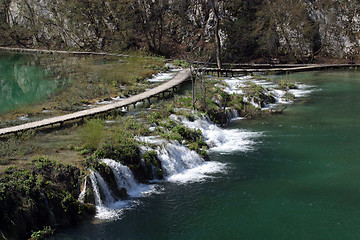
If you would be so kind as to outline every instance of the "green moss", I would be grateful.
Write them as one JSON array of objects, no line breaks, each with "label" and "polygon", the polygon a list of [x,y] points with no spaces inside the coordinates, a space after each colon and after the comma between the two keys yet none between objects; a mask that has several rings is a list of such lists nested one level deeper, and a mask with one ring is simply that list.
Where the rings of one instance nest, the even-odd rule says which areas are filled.
[{"label": "green moss", "polygon": [[157,155],[156,151],[146,151],[146,152],[142,154],[142,157],[145,161],[147,165],[153,164],[155,167],[159,167],[160,165],[160,163],[158,159],[157,160]]},{"label": "green moss", "polygon": [[20,169],[16,167],[11,167],[6,169],[0,178],[0,210],[2,213],[0,216],[0,224],[6,236],[19,238],[23,236],[26,232],[37,231],[50,224],[56,224],[51,217],[54,216],[58,224],[65,224],[73,223],[85,218],[94,213],[92,208],[79,203],[76,199],[79,193],[78,180],[81,174],[79,169],[68,165],[63,165],[50,160],[45,157],[39,157],[33,160],[33,167],[30,169]]}]

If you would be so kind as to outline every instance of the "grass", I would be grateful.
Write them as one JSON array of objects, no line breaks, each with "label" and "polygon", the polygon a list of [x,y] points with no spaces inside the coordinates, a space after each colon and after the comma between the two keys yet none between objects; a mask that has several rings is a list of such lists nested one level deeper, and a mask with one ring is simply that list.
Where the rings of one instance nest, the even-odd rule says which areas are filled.
[{"label": "grass", "polygon": [[0,165],[7,165],[9,164],[14,160],[21,158],[33,152],[34,148],[32,147],[27,147],[22,143],[32,138],[36,133],[34,130],[30,130],[16,136],[12,136],[9,138],[0,140]]}]

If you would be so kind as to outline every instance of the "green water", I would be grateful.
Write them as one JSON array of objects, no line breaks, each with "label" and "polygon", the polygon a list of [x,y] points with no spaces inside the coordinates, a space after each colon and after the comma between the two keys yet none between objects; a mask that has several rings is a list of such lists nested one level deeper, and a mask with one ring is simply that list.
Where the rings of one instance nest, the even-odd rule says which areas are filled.
[{"label": "green water", "polygon": [[121,220],[98,223],[88,223],[61,230],[54,239],[211,239],[265,239],[269,240],[310,239],[360,239],[360,104],[360,73],[348,71],[342,72],[324,72],[302,73],[291,75],[294,79],[314,86],[318,90],[311,93],[307,98],[292,105],[283,114],[257,120],[243,120],[232,124],[231,128],[239,128],[262,133],[261,137],[255,138],[256,143],[254,151],[227,154],[213,153],[210,159],[228,164],[227,173],[218,174],[215,178],[202,183],[195,183],[184,185],[164,183],[164,193],[140,199],[139,206],[125,211]]},{"label": "green water", "polygon": [[34,57],[30,55],[1,53],[0,51],[0,113],[16,109],[16,108],[46,100],[47,95],[48,96],[56,90],[61,87],[62,80],[56,78],[49,72],[38,66]]}]

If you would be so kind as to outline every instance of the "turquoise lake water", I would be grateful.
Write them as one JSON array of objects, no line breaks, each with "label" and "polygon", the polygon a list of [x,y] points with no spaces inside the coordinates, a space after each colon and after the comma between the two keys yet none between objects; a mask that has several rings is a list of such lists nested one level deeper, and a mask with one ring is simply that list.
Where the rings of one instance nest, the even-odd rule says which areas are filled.
[{"label": "turquoise lake water", "polygon": [[254,137],[255,144],[252,151],[226,153],[210,153],[211,160],[227,164],[226,173],[218,173],[212,178],[200,183],[177,184],[173,183],[160,183],[164,189],[161,194],[155,194],[140,199],[138,205],[124,212],[121,219],[114,221],[87,223],[60,230],[53,239],[140,239],[235,239],[254,240],[265,239],[270,240],[307,239],[360,239],[360,73],[355,71],[297,73],[288,77],[314,87],[314,91],[287,108],[283,114],[254,120],[241,120],[233,123],[228,127],[262,133],[259,137]]},{"label": "turquoise lake water", "polygon": [[18,107],[46,100],[46,97],[61,87],[62,80],[55,78],[51,73],[38,66],[33,55],[1,53],[0,51],[0,113],[16,109]]}]

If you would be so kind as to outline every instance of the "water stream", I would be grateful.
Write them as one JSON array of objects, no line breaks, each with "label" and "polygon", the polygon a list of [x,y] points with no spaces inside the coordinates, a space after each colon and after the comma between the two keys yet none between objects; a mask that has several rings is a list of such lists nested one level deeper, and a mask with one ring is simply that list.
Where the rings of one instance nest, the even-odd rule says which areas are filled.
[{"label": "water stream", "polygon": [[[153,194],[141,199],[136,207],[124,210],[120,218],[114,221],[102,221],[90,222],[59,231],[53,239],[220,239],[285,239],[359,239],[360,213],[360,127],[360,73],[352,71],[333,71],[327,72],[296,73],[289,77],[308,85],[312,85],[316,89],[304,98],[288,107],[284,113],[255,120],[240,120],[232,122],[226,131],[231,131],[227,139],[225,132],[214,134],[208,126],[209,132],[204,134],[208,142],[212,139],[224,142],[223,147],[210,151],[211,161],[226,165],[226,171],[213,172],[210,178],[206,178],[202,181],[179,183],[175,181],[167,181],[158,183],[164,190],[159,194]],[[236,150],[236,145],[239,141],[238,146],[248,146]],[[199,121],[192,124],[204,124]]]}]

